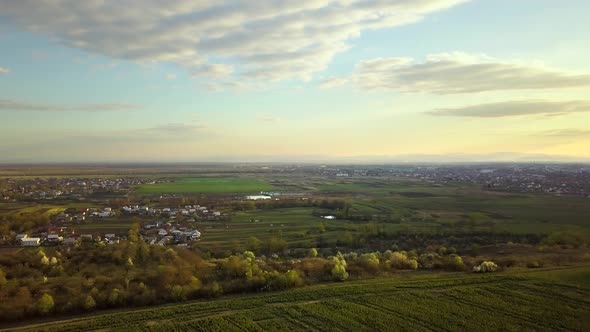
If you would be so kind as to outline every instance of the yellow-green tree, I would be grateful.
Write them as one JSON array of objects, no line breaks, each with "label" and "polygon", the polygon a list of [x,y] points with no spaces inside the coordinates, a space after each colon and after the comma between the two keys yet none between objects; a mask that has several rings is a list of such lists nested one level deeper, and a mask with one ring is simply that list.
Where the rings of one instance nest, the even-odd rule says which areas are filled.
[{"label": "yellow-green tree", "polygon": [[55,304],[52,296],[46,293],[42,295],[42,296],[37,303],[37,309],[39,313],[44,315],[49,313],[52,312]]}]

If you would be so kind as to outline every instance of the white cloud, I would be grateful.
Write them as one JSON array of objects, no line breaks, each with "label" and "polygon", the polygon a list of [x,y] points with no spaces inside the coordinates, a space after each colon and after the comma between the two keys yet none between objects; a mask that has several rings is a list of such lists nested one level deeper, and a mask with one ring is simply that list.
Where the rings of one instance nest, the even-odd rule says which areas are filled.
[{"label": "white cloud", "polygon": [[[336,54],[349,48],[348,42],[364,31],[398,26],[418,21],[428,14],[454,6],[468,0],[304,0],[294,1],[272,0],[195,1],[175,0],[164,1],[158,0],[87,0],[0,0],[2,15],[31,32],[48,35],[65,45],[116,58],[148,63],[169,62],[187,68],[191,74],[210,74],[214,77],[241,76],[240,80],[259,80],[270,81],[290,79],[308,80],[326,68]],[[229,66],[234,64],[236,71]]]},{"label": "white cloud", "polygon": [[203,76],[213,78],[221,79],[229,77],[233,72],[233,66],[222,64],[207,64],[196,67],[192,72],[194,76]]},{"label": "white cloud", "polygon": [[61,112],[68,111],[91,112],[120,111],[126,111],[139,109],[138,105],[122,103],[87,104],[83,105],[72,105],[50,104],[46,104],[34,103],[11,100],[6,100],[0,99],[0,111],[38,111]]},{"label": "white cloud", "polygon": [[431,115],[444,116],[472,117],[487,118],[493,118],[530,115],[541,115],[552,116],[565,115],[573,113],[590,112],[590,101],[557,101],[535,100],[524,100],[520,101],[510,101],[472,105],[462,107],[438,109],[427,113]]},{"label": "white cloud", "polygon": [[326,89],[333,88],[347,84],[349,81],[349,79],[345,77],[333,77],[335,78],[331,78],[324,80],[320,83],[320,87]]},{"label": "white cloud", "polygon": [[[497,59],[484,55],[476,55],[457,52],[431,55],[423,62],[417,62],[409,58],[380,58],[361,62],[356,67],[355,71],[348,79],[364,90],[391,90],[405,92],[422,92],[438,94],[473,93],[504,90],[546,89],[565,88],[590,86],[590,74],[582,73],[573,73],[563,70],[548,68],[539,64],[514,60],[509,61]],[[348,78],[332,78],[331,81],[337,82]]]},{"label": "white cloud", "polygon": [[8,68],[0,67],[0,74],[6,74],[10,72]]},{"label": "white cloud", "polygon": [[555,138],[571,139],[586,138],[590,138],[590,130],[582,129],[569,128],[567,129],[559,129],[543,131],[539,133],[539,136]]}]

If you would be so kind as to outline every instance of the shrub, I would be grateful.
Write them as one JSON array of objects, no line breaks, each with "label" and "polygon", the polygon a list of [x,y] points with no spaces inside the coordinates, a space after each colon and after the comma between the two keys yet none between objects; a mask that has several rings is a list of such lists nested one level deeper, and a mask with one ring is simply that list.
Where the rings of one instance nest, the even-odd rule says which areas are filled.
[{"label": "shrub", "polygon": [[497,271],[498,267],[494,262],[490,261],[483,261],[479,266],[475,266],[473,267],[473,271],[479,273],[493,272]]}]

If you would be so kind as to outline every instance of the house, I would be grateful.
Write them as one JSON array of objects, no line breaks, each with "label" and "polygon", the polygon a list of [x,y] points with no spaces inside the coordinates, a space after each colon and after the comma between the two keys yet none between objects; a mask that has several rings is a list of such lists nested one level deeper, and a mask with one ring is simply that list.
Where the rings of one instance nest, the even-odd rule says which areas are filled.
[{"label": "house", "polygon": [[33,238],[28,238],[28,237],[21,240],[22,247],[23,246],[32,247],[36,247],[41,245],[40,244],[41,239],[37,237]]},{"label": "house", "polygon": [[58,243],[62,241],[63,239],[63,237],[62,237],[57,234],[48,234],[46,240],[50,243]]},{"label": "house", "polygon": [[24,239],[28,238],[28,235],[23,233],[24,234],[20,234],[16,235],[16,241],[22,241],[20,240]]},{"label": "house", "polygon": [[73,246],[77,244],[78,240],[78,239],[73,237],[69,237],[64,240],[64,244],[68,246]]},{"label": "house", "polygon": [[92,234],[82,234],[80,237],[81,240],[84,241],[90,241],[90,243],[93,239],[93,238]]},{"label": "house", "polygon": [[104,238],[108,240],[110,240],[116,238],[116,235],[114,234],[105,234]]}]

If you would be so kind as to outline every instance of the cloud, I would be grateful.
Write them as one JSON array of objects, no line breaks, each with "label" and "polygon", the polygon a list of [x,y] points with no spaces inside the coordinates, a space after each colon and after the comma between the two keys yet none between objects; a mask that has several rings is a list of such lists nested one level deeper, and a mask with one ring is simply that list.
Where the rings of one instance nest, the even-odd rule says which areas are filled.
[{"label": "cloud", "polygon": [[165,78],[169,80],[173,80],[176,79],[177,75],[173,73],[169,73],[165,75]]},{"label": "cloud", "polygon": [[257,120],[261,122],[274,123],[279,122],[281,118],[270,115],[264,114],[257,114],[256,117]]},{"label": "cloud", "polygon": [[320,87],[326,89],[333,88],[347,84],[349,81],[349,79],[345,77],[333,77],[335,78],[331,78],[324,80],[320,83]]},{"label": "cloud", "polygon": [[538,135],[541,136],[555,138],[590,138],[590,130],[580,129],[574,129],[570,128],[568,129],[560,129],[544,131],[539,133]]},{"label": "cloud", "polygon": [[[224,74],[238,76],[242,79],[270,81],[292,79],[308,80],[326,68],[336,54],[350,48],[349,42],[364,31],[395,27],[416,22],[430,14],[462,3],[468,0],[304,0],[296,1],[262,0],[257,1],[245,0],[222,1],[148,0],[143,1],[121,0],[88,1],[70,0],[0,0],[3,16],[20,27],[32,32],[47,35],[63,44],[89,52],[144,63],[170,62],[185,68],[192,74]],[[227,71],[229,65],[236,65],[236,70]]]},{"label": "cloud", "polygon": [[[476,55],[456,52],[430,55],[424,62],[417,62],[410,58],[380,58],[361,62],[356,67],[354,72],[349,79],[365,90],[391,90],[403,92],[423,92],[437,94],[475,93],[481,92],[507,90],[550,89],[590,86],[590,74],[582,73],[572,73],[564,70],[548,68],[539,64],[514,60],[502,60],[483,55]],[[347,78],[332,78],[330,82],[343,82],[339,80]]]},{"label": "cloud", "polygon": [[203,76],[207,77],[220,79],[230,77],[233,72],[233,66],[222,64],[206,64],[198,67],[193,70],[192,73],[195,76]]},{"label": "cloud", "polygon": [[199,124],[173,123],[168,123],[145,129],[137,131],[140,133],[145,132],[165,134],[172,134],[177,135],[190,134],[195,133],[203,129],[207,128],[205,125]]},{"label": "cloud", "polygon": [[68,133],[64,133],[61,137],[51,141],[59,146],[65,142],[76,142],[72,145],[95,146],[109,144],[148,144],[171,142],[184,142],[204,135],[207,126],[201,124],[179,123],[167,123],[151,127],[139,128],[134,128],[122,130],[110,130],[98,132],[80,132],[76,131]]},{"label": "cloud", "polygon": [[10,70],[9,69],[4,67],[0,67],[0,74],[6,74],[10,72]]},{"label": "cloud", "polygon": [[480,104],[454,108],[449,108],[437,109],[426,113],[438,116],[477,117],[482,118],[493,118],[530,115],[540,115],[553,116],[584,112],[590,112],[590,101],[557,101],[535,100],[523,100],[521,101],[509,101],[493,103]]},{"label": "cloud", "polygon": [[31,111],[66,112],[74,111],[75,112],[97,112],[120,111],[126,111],[139,109],[139,106],[131,104],[121,103],[90,104],[82,105],[70,105],[48,104],[42,104],[0,99],[0,111]]}]

